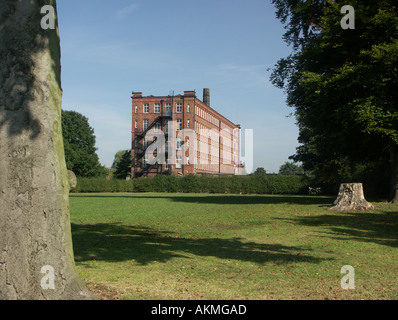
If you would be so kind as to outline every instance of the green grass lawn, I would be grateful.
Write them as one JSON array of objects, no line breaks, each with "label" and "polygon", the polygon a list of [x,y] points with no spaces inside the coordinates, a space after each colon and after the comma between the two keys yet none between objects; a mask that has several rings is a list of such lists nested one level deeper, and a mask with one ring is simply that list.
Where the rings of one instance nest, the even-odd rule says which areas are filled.
[{"label": "green grass lawn", "polygon": [[[326,197],[253,195],[180,194],[156,193],[127,194],[70,194],[70,208],[75,259],[79,273],[94,294],[104,299],[329,299],[398,299],[398,207],[384,203],[375,203],[377,210],[366,212],[334,212],[327,209],[334,199]],[[355,271],[355,290],[342,290],[340,282],[343,276],[340,272],[343,265],[351,265]]]}]

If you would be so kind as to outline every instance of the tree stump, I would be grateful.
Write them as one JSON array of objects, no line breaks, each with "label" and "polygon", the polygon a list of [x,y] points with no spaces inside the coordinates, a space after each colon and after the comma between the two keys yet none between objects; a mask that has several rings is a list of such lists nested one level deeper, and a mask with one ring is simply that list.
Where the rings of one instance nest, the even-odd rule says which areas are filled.
[{"label": "tree stump", "polygon": [[375,207],[365,199],[363,189],[362,183],[342,183],[340,187],[337,197],[332,206],[329,210],[371,210]]}]

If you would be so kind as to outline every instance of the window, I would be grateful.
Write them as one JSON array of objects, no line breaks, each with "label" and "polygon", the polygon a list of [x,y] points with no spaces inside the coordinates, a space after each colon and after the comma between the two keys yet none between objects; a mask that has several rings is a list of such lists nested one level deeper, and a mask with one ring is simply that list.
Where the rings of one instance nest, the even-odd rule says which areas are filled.
[{"label": "window", "polygon": [[144,120],[143,121],[143,131],[147,130],[149,126],[149,121],[150,120],[146,119]]},{"label": "window", "polygon": [[177,150],[181,150],[182,143],[181,138],[177,138],[176,141],[176,148]]},{"label": "window", "polygon": [[190,120],[187,120],[187,128],[190,128]]},{"label": "window", "polygon": [[156,121],[154,128],[155,131],[159,132],[161,129],[161,123],[157,122]]},{"label": "window", "polygon": [[186,163],[189,167],[190,163],[190,160],[188,156],[186,159]]},{"label": "window", "polygon": [[166,103],[165,108],[166,116],[172,115],[171,114],[171,105],[170,103]]},{"label": "window", "polygon": [[144,104],[143,112],[145,113],[149,113],[149,104]]},{"label": "window", "polygon": [[156,113],[160,113],[160,104],[156,103],[154,107],[154,112]]},{"label": "window", "polygon": [[177,130],[182,130],[182,120],[181,119],[177,119]]},{"label": "window", "polygon": [[138,111],[138,106],[135,106],[135,112],[137,115]]},{"label": "window", "polygon": [[190,105],[188,105],[187,108],[187,113],[190,113]]},{"label": "window", "polygon": [[182,113],[182,103],[177,103],[176,108],[176,112],[178,113]]},{"label": "window", "polygon": [[182,160],[181,155],[177,155],[176,158],[176,168],[179,169],[182,167]]},{"label": "window", "polygon": [[135,129],[139,128],[138,127],[138,122],[139,121],[135,120]]}]

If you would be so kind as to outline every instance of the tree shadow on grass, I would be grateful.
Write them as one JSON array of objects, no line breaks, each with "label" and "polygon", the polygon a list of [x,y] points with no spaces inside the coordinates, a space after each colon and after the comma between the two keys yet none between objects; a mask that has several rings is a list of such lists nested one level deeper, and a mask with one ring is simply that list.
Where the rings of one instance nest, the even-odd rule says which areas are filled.
[{"label": "tree shadow on grass", "polygon": [[143,266],[155,261],[164,262],[176,257],[190,259],[192,255],[207,257],[216,257],[222,259],[233,259],[261,264],[269,262],[285,263],[296,262],[318,263],[326,259],[310,256],[311,249],[277,244],[265,244],[245,241],[241,238],[231,238],[227,239],[217,238],[185,238],[174,232],[153,230],[145,227],[128,226],[115,223],[101,223],[97,224],[72,224],[72,233],[75,259],[78,263],[92,260],[114,262],[133,260]]},{"label": "tree shadow on grass", "polygon": [[307,226],[315,226],[325,227],[318,231],[325,234],[329,238],[341,240],[345,240],[348,238],[358,241],[365,242],[371,242],[392,247],[398,247],[398,210],[394,211],[383,211],[379,210],[375,212],[335,212],[331,214],[315,216],[306,216],[284,220],[292,221],[296,224]]},{"label": "tree shadow on grass", "polygon": [[331,203],[331,198],[325,197],[298,196],[284,195],[220,195],[190,196],[173,196],[169,199],[176,202],[195,203],[202,204],[200,203],[215,204],[235,204],[239,205],[248,204],[286,204],[309,205],[325,205]]},{"label": "tree shadow on grass", "polygon": [[[330,206],[335,198],[324,196],[305,196],[283,195],[251,195],[245,194],[241,195],[235,194],[193,194],[189,193],[183,194],[175,193],[163,194],[165,193],[157,194],[152,193],[148,194],[143,193],[141,194],[133,193],[135,194],[90,194],[78,195],[75,197],[102,198],[109,198],[142,199],[168,199],[174,202],[204,204],[225,204],[229,205],[234,204],[240,205],[245,204],[286,204],[311,205]],[[74,197],[74,193],[69,196]]]}]

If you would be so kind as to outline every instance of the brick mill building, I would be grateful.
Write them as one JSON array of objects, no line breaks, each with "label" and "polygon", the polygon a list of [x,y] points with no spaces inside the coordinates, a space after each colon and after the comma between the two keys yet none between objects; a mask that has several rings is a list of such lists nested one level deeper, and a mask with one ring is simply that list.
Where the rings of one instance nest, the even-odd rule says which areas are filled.
[{"label": "brick mill building", "polygon": [[199,174],[207,174],[228,175],[239,174],[241,169],[240,162],[240,126],[233,123],[225,117],[210,107],[210,98],[209,89],[203,89],[203,101],[197,98],[195,91],[184,91],[184,95],[152,96],[143,96],[141,92],[132,92],[132,164],[131,177],[152,176],[156,174],[172,174],[176,175]]}]

